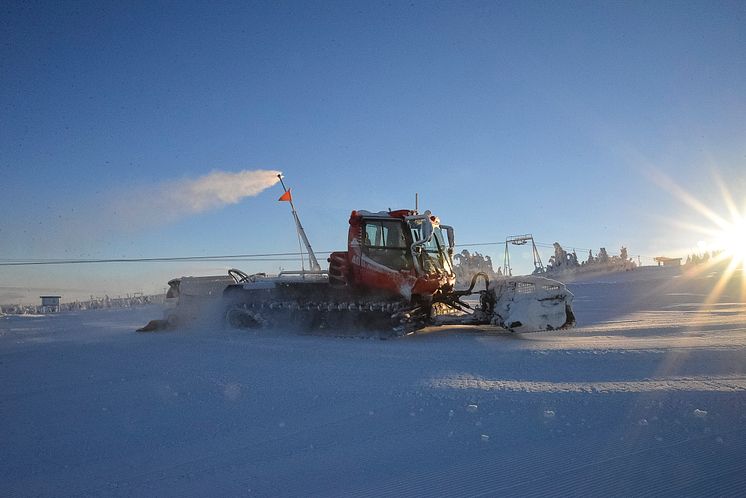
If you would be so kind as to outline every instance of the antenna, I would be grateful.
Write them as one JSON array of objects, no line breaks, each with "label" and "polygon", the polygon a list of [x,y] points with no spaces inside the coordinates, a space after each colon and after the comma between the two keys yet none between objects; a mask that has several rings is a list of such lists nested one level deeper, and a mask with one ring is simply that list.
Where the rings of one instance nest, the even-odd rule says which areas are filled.
[{"label": "antenna", "polygon": [[292,200],[292,196],[289,192],[284,183],[282,174],[278,174],[277,176],[280,181],[285,193],[288,193],[289,197],[288,199],[291,207],[292,214],[296,224],[296,228],[299,236],[305,245],[308,254],[311,271],[320,271],[321,269],[317,259],[314,253],[300,221]]},{"label": "antenna", "polygon": [[418,212],[418,193],[415,193],[415,212]]}]

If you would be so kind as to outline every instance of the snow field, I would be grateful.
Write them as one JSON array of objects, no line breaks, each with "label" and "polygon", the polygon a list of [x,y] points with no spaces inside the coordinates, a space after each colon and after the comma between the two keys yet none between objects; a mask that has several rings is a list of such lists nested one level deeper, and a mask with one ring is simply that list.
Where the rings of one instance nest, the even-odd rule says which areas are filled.
[{"label": "snow field", "polygon": [[713,278],[686,280],[670,275],[641,271],[571,285],[579,327],[568,331],[515,335],[491,328],[458,327],[426,330],[417,335],[389,341],[298,335],[289,331],[242,332],[213,327],[141,335],[132,331],[160,314],[157,309],[103,310],[32,318],[0,317],[0,416],[3,421],[0,490],[2,496],[513,496],[544,495],[625,496],[647,494],[675,496],[740,495],[746,487],[746,321],[739,282],[732,283],[715,302],[703,306]]}]

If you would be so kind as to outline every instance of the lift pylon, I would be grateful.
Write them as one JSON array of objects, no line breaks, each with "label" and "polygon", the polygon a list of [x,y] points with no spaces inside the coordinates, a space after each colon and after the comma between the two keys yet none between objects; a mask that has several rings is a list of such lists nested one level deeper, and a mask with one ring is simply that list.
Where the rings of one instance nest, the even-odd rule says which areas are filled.
[{"label": "lift pylon", "polygon": [[523,235],[518,235],[508,236],[505,241],[504,258],[503,273],[507,276],[512,276],[512,269],[510,265],[509,245],[514,245],[518,246],[525,245],[529,242],[531,242],[533,257],[534,273],[542,273],[546,272],[534,240],[532,234],[525,234]]}]

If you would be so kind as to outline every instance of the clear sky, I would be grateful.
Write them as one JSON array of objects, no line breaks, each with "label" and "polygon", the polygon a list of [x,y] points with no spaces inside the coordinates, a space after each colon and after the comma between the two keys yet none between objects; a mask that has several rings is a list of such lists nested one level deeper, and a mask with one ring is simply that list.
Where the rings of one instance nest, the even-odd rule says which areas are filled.
[{"label": "clear sky", "polygon": [[[278,184],[233,204],[167,216],[156,198],[213,172],[277,169],[285,174],[311,242],[320,251],[345,248],[349,211],[412,207],[418,191],[421,204],[455,227],[459,243],[497,242],[512,234],[531,232],[540,243],[561,242],[566,249],[606,247],[615,254],[623,244],[649,264],[654,255],[686,255],[704,236],[680,225],[710,223],[654,178],[666,177],[718,213],[728,214],[715,178],[720,177],[741,209],[746,208],[746,2],[371,2],[5,2],[0,9],[0,260],[60,258],[126,258],[283,252],[298,250],[288,204],[275,202],[282,192]],[[297,262],[107,264],[0,268],[0,303],[56,291],[66,296],[160,290],[169,277],[192,273],[222,272],[233,265],[252,271],[296,268]],[[502,262],[501,245],[474,248]],[[531,256],[518,251],[512,255],[517,267]]]}]

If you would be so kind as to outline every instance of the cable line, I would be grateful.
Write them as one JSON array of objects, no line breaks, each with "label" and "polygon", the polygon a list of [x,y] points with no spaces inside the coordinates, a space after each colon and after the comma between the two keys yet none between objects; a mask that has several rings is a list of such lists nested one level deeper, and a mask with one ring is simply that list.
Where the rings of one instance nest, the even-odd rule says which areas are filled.
[{"label": "cable line", "polygon": [[230,261],[234,260],[247,261],[294,261],[297,259],[288,257],[281,258],[278,256],[298,256],[300,253],[267,253],[263,254],[249,254],[206,256],[170,257],[136,258],[83,259],[55,259],[33,260],[0,260],[0,266],[20,266],[43,265],[78,264],[115,263],[170,262],[216,261]]},{"label": "cable line", "polygon": [[[303,252],[280,252],[276,253],[239,254],[231,255],[195,256],[173,257],[127,258],[105,258],[99,259],[95,258],[79,259],[0,259],[0,267],[50,265],[87,264],[128,263],[173,262],[219,262],[234,261],[257,262],[276,262],[297,261],[297,256],[304,256]],[[505,245],[505,241],[498,242],[487,242],[456,244],[455,247],[471,247]],[[570,244],[565,244],[566,247],[582,251],[589,251],[593,249],[576,247]],[[553,248],[553,244],[536,242],[537,246],[544,248]],[[330,254],[335,251],[319,251],[319,254]],[[653,258],[653,256],[641,255],[634,255],[646,258]]]}]

